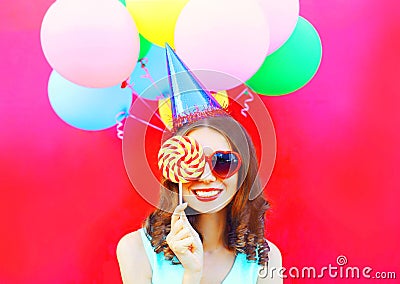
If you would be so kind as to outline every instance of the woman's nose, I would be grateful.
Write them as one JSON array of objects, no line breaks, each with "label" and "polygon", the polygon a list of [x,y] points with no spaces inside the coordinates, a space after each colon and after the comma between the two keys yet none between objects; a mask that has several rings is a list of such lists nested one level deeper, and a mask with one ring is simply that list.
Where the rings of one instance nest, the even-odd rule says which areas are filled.
[{"label": "woman's nose", "polygon": [[212,172],[210,166],[208,162],[206,162],[203,174],[200,176],[199,181],[203,182],[208,183],[216,181],[216,178]]}]

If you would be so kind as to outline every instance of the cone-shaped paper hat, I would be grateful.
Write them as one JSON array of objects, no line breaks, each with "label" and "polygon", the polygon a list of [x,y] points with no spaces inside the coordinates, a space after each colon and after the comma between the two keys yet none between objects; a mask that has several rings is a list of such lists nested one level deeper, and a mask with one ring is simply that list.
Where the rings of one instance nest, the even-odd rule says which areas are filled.
[{"label": "cone-shaped paper hat", "polygon": [[173,127],[175,131],[183,125],[199,120],[205,117],[212,116],[227,115],[227,113],[211,94],[204,88],[200,82],[178,56],[168,44],[166,44],[166,54],[170,88],[171,90],[171,103]]}]

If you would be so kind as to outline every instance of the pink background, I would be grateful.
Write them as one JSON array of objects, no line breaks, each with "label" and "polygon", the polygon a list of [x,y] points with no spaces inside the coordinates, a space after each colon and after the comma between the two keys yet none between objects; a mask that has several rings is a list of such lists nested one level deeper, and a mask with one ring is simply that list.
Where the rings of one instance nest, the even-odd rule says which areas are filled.
[{"label": "pink background", "polygon": [[[336,257],[344,254],[347,258],[350,266],[370,266],[376,271],[395,271],[400,278],[400,261],[398,240],[400,236],[398,167],[400,160],[399,108],[400,104],[400,5],[398,1],[344,0],[330,1],[300,0],[300,14],[314,24],[320,34],[323,45],[322,64],[315,78],[305,88],[288,96],[263,98],[275,123],[278,140],[278,154],[275,170],[266,190],[273,204],[267,227],[269,239],[278,245],[282,253],[285,267],[291,267],[336,265]],[[47,95],[47,83],[51,70],[41,51],[39,35],[41,21],[52,0],[25,1],[15,0],[2,5],[0,12],[0,118],[1,128],[0,151],[0,283],[117,283],[121,282],[115,254],[115,246],[122,235],[138,228],[151,207],[139,197],[130,184],[123,165],[120,140],[116,138],[115,129],[97,132],[82,131],[69,126],[60,120],[50,107]],[[362,282],[366,280],[331,279],[325,278],[322,283]],[[285,283],[308,283],[312,280],[290,279]],[[395,280],[382,280],[378,283],[395,283]]]}]

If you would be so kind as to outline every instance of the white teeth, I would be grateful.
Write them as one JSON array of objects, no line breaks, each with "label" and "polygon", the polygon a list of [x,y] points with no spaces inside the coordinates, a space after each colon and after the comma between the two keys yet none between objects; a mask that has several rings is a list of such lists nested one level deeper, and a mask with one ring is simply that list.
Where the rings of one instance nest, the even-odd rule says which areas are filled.
[{"label": "white teeth", "polygon": [[212,197],[218,194],[221,191],[216,190],[212,191],[204,191],[196,190],[196,192],[195,192],[198,196],[203,197]]}]

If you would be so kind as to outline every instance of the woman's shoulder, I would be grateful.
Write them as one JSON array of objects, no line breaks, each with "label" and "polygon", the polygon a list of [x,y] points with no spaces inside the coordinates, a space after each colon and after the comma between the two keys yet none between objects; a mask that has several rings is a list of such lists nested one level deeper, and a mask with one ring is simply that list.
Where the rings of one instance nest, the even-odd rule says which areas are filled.
[{"label": "woman's shoulder", "polygon": [[122,255],[126,253],[130,253],[136,252],[142,248],[144,252],[143,242],[142,244],[141,234],[140,230],[143,230],[141,229],[138,230],[133,232],[131,232],[123,236],[119,241],[117,247],[117,256]]},{"label": "woman's shoulder", "polygon": [[125,235],[119,240],[116,251],[117,257],[119,264],[124,284],[125,283],[138,283],[138,277],[144,276],[143,281],[151,278],[151,267],[147,257],[141,235],[141,229],[138,230]]},{"label": "woman's shoulder", "polygon": [[130,244],[136,242],[140,239],[140,230],[142,230],[143,229],[138,229],[138,230],[128,233],[121,238],[118,244],[118,245],[121,244],[125,245],[126,244]]},{"label": "woman's shoulder", "polygon": [[278,247],[274,243],[267,239],[267,242],[269,246],[270,250],[268,254],[269,260],[269,265],[268,263],[269,268],[271,268],[275,267],[276,269],[277,270],[281,268],[282,266],[282,256],[280,251]]},{"label": "woman's shoulder", "polygon": [[277,258],[281,260],[282,259],[280,250],[279,249],[273,242],[267,239],[267,242],[270,248],[270,253],[269,251],[270,256]]},{"label": "woman's shoulder", "polygon": [[283,283],[283,279],[279,277],[280,272],[281,274],[282,262],[282,256],[280,251],[278,247],[274,243],[267,239],[267,242],[269,246],[270,250],[268,254],[269,259],[268,264],[267,270],[266,271],[264,266],[264,268],[260,268],[257,284],[262,284],[266,283],[271,284],[281,284]]}]

